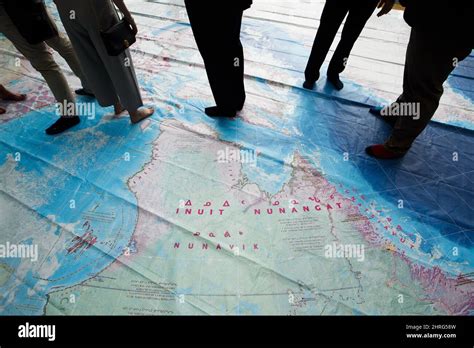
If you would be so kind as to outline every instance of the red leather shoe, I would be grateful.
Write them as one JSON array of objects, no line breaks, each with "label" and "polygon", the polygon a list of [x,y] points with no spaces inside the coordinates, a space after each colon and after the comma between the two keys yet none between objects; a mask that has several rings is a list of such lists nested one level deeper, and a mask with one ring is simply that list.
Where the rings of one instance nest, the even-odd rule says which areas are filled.
[{"label": "red leather shoe", "polygon": [[366,148],[366,153],[370,156],[379,159],[388,160],[399,159],[405,156],[406,153],[401,153],[395,152],[388,150],[385,146],[381,144],[376,144],[378,145],[373,145]]}]

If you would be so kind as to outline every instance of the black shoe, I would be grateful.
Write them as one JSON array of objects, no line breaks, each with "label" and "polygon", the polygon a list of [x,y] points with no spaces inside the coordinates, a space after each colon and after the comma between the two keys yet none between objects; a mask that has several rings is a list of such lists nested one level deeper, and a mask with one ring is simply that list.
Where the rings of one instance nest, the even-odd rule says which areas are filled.
[{"label": "black shoe", "polygon": [[333,85],[335,89],[339,91],[343,89],[344,88],[344,84],[343,83],[340,79],[339,74],[329,73],[328,72],[327,78],[329,82]]},{"label": "black shoe", "polygon": [[317,81],[310,81],[306,80],[303,84],[303,88],[304,88],[308,90],[313,90],[315,86],[316,82]]},{"label": "black shoe", "polygon": [[74,92],[78,95],[83,96],[87,96],[93,98],[95,98],[95,95],[91,92],[89,92],[83,88],[81,88],[77,90]]},{"label": "black shoe", "polygon": [[318,71],[316,75],[309,76],[310,75],[305,72],[305,81],[303,84],[303,88],[310,90],[313,90],[317,81],[318,81],[320,77],[320,73]]},{"label": "black shoe", "polygon": [[56,135],[61,133],[79,124],[81,119],[77,116],[72,117],[66,116],[63,117],[60,117],[55,123],[48,128],[46,130],[46,134],[51,135]]},{"label": "black shoe", "polygon": [[215,106],[213,107],[209,107],[205,109],[205,112],[207,116],[212,117],[227,117],[231,118],[236,117],[237,113],[237,110],[233,109],[225,109]]},{"label": "black shoe", "polygon": [[383,115],[382,112],[385,108],[386,107],[374,107],[370,109],[369,112],[370,113],[375,116],[382,120],[386,123],[390,125],[392,127],[394,127],[397,121],[397,118]]}]

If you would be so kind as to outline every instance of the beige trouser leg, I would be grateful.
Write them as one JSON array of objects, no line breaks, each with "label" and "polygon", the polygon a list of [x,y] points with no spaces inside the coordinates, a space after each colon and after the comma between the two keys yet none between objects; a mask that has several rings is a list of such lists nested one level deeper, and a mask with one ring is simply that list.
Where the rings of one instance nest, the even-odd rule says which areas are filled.
[{"label": "beige trouser leg", "polygon": [[[88,84],[75,51],[69,39],[66,35],[58,31],[59,35],[51,39],[46,41],[46,44],[60,54],[65,60],[73,72],[81,81],[82,87],[88,91],[91,91]],[[54,25],[54,21],[51,17],[51,21]]]},{"label": "beige trouser leg", "polygon": [[[35,69],[44,77],[55,98],[58,103],[71,102],[76,102],[67,81],[59,66],[55,61],[46,43],[34,45],[28,43],[19,32],[9,17],[5,12],[4,7],[0,4],[0,32],[4,34],[13,44],[30,62]],[[56,38],[52,44],[63,47],[64,43],[61,38]]]}]

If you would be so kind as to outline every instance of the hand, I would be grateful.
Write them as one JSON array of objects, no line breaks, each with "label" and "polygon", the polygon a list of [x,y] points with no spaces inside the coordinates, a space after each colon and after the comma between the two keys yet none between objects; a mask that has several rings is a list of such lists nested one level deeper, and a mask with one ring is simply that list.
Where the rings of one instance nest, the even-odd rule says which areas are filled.
[{"label": "hand", "polygon": [[380,17],[389,13],[393,8],[395,4],[395,0],[380,0],[379,4],[378,4],[377,8],[381,8],[381,11],[376,15],[379,17]]}]

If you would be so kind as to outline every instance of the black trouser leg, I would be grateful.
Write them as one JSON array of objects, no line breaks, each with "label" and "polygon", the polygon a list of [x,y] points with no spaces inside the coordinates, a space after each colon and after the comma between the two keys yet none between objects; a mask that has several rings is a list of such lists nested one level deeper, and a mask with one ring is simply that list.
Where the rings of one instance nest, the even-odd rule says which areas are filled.
[{"label": "black trouser leg", "polygon": [[351,4],[348,16],[342,32],[340,44],[339,43],[328,68],[328,72],[331,73],[339,74],[344,71],[346,64],[354,45],[362,32],[367,22],[373,13],[379,1],[377,0],[364,0],[362,1],[355,1]]},{"label": "black trouser leg", "polygon": [[337,32],[349,10],[349,3],[356,0],[327,0],[321,17],[320,24],[313,46],[312,50],[305,72],[306,81],[316,81],[318,78],[320,69],[336,36]]},{"label": "black trouser leg", "polygon": [[240,38],[243,11],[226,13],[219,22],[218,27],[222,32],[219,37],[215,55],[211,58],[212,62],[209,66],[208,76],[216,103],[219,108],[234,110],[238,110],[242,108],[246,98],[244,82],[244,56],[243,47]]},{"label": "black trouser leg", "polygon": [[238,110],[242,109],[246,99],[245,87],[244,78],[244,72],[245,62],[243,46],[241,42],[240,38],[242,19],[242,14],[237,14],[234,19],[235,23],[233,27],[233,34],[232,34],[235,39],[234,49],[232,70],[233,80],[232,87],[233,89],[232,94],[234,97],[233,102],[236,106]]},{"label": "black trouser leg", "polygon": [[203,9],[204,5],[192,0],[188,0],[186,6],[197,45],[203,58],[211,89],[217,106],[222,109],[235,110],[240,109],[243,105],[245,101],[244,74],[244,57],[242,44],[240,40],[240,34],[243,12],[229,10],[225,12],[216,14],[210,9]]},{"label": "black trouser leg", "polygon": [[205,6],[200,6],[199,3],[194,0],[186,0],[185,2],[188,15],[195,40],[200,53],[203,58],[207,57],[211,54],[213,42],[212,41],[212,34],[213,28],[211,24],[212,20],[212,15],[211,11],[203,8]]}]

